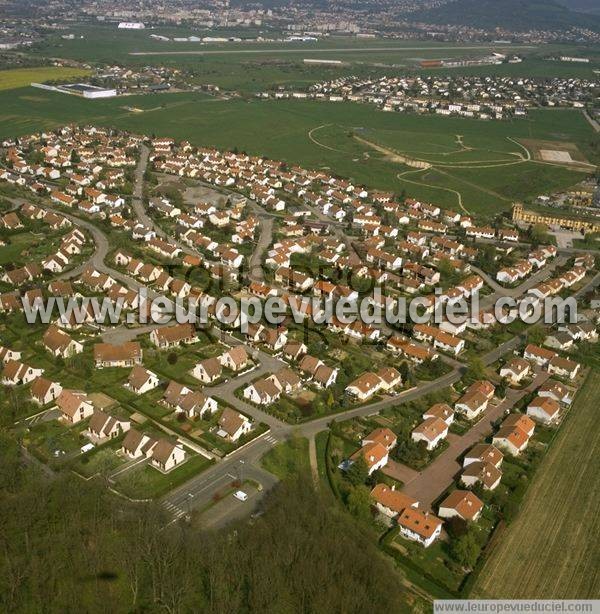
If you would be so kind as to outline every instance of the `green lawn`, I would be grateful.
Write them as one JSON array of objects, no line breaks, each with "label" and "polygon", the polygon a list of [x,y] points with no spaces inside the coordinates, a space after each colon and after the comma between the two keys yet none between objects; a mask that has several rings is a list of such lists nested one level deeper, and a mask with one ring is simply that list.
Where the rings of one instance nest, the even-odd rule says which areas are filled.
[{"label": "green lawn", "polygon": [[125,462],[124,457],[120,456],[116,453],[121,445],[121,440],[96,448],[82,456],[71,466],[73,470],[84,477],[89,478],[97,474],[103,475],[107,475],[115,471],[121,465]]},{"label": "green lawn", "polygon": [[171,490],[182,484],[189,479],[205,470],[211,465],[212,461],[200,455],[196,455],[188,458],[184,463],[167,474],[162,473],[149,465],[138,467],[124,473],[118,478],[116,487],[118,491],[133,499],[150,499],[162,496]]},{"label": "green lawn", "polygon": [[305,438],[294,437],[289,440],[276,445],[263,456],[262,460],[262,464],[265,469],[283,480],[285,478],[309,471],[308,446],[308,440]]},{"label": "green lawn", "polygon": [[82,77],[90,74],[91,70],[73,68],[48,66],[50,67],[29,68],[13,69],[0,71],[0,90],[10,90],[19,88],[30,85],[32,82],[37,83],[60,80],[70,80],[75,77]]}]

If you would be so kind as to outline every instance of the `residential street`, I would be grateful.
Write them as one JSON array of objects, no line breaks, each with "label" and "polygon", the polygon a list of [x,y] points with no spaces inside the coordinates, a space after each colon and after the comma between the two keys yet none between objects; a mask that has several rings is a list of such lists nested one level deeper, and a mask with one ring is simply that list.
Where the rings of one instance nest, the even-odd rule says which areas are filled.
[{"label": "residential street", "polygon": [[[253,405],[239,399],[234,393],[243,384],[284,367],[286,363],[262,350],[247,346],[238,339],[213,326],[212,332],[228,345],[245,345],[250,354],[256,356],[258,367],[247,374],[207,389],[210,393],[235,408],[270,426],[270,431],[227,457],[166,496],[162,501],[177,517],[194,509],[204,508],[228,480],[233,480],[239,467],[243,465],[245,479],[252,479],[259,483],[263,494],[276,483],[277,479],[260,467],[260,459],[273,445],[290,437],[293,432],[308,438],[314,450],[314,435],[328,428],[330,422],[375,414],[387,407],[414,400],[455,383],[461,378],[466,368],[459,360],[443,357],[453,370],[436,380],[419,383],[416,387],[365,405],[296,425],[289,425]],[[507,401],[489,411],[465,436],[453,439],[451,445],[423,472],[413,477],[412,470],[399,465],[394,469],[411,478],[406,484],[406,492],[429,505],[447,486],[460,468],[456,460],[463,452],[490,432],[492,423],[517,399],[515,391],[509,391]],[[77,216],[46,206],[47,210],[64,215],[74,224],[89,232],[95,242],[95,251],[88,262],[65,274],[63,278],[75,278],[88,264],[136,290],[144,286],[134,279],[115,270],[104,261],[110,249],[108,239],[96,225]],[[491,305],[500,294],[518,297],[549,276],[555,268],[565,263],[574,250],[564,250],[549,268],[542,269],[513,289],[504,289],[487,275],[476,269],[495,292],[483,298],[480,306]],[[251,274],[256,281],[261,279],[264,254],[272,240],[273,217],[266,214],[261,216],[260,236],[250,258]],[[142,155],[136,171],[134,209],[140,220],[171,241],[146,213],[141,197],[148,150]],[[157,326],[147,326],[134,329],[121,327],[107,330],[103,335],[104,341],[123,342],[147,333]],[[513,338],[482,356],[484,365],[490,365],[519,346],[525,340],[523,335]],[[575,294],[579,296],[600,284],[600,273]],[[218,524],[226,523],[230,517],[224,508],[218,515]],[[239,506],[231,506],[231,518],[240,513]],[[535,381],[542,383],[544,375],[539,373]],[[20,199],[12,199],[16,206],[26,201]],[[150,289],[148,296],[153,299],[157,294]],[[262,493],[258,492],[253,496],[257,502]],[[196,253],[186,246],[185,253]]]}]

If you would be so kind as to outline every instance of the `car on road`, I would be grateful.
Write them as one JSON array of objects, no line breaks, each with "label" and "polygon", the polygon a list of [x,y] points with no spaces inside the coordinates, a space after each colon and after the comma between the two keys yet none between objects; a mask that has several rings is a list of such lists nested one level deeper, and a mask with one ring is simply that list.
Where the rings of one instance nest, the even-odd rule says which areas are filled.
[{"label": "car on road", "polygon": [[233,496],[239,500],[243,502],[245,502],[248,498],[248,494],[243,491],[239,490],[235,492]]}]

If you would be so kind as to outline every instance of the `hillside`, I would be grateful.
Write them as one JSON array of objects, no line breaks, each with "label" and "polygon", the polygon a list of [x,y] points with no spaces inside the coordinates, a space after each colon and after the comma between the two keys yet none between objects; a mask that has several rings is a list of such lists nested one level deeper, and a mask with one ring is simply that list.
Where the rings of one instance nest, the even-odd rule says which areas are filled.
[{"label": "hillside", "polygon": [[[455,0],[439,7],[414,13],[414,18],[430,23],[460,25],[489,29],[500,27],[510,30],[523,31],[535,29],[562,30],[578,26],[590,28],[600,31],[600,17],[591,16],[576,12],[552,0],[503,0],[499,2],[495,0]],[[575,0],[562,0],[571,4],[575,4]]]},{"label": "hillside", "polygon": [[583,13],[590,13],[600,15],[600,5],[598,0],[558,0],[558,3],[574,11],[577,11]]}]

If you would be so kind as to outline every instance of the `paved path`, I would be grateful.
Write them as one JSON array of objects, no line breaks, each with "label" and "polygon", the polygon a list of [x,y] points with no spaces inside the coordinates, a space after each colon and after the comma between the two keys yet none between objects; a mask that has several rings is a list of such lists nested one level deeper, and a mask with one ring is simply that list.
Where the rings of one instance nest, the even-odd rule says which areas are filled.
[{"label": "paved path", "polygon": [[389,459],[387,465],[381,470],[384,474],[404,484],[411,482],[419,475],[417,471],[407,466],[392,459]]},{"label": "paved path", "polygon": [[250,280],[258,282],[264,282],[264,277],[263,264],[266,253],[273,240],[273,219],[271,216],[260,216],[259,236],[249,260],[249,276]]},{"label": "paved path", "polygon": [[[246,48],[236,49],[188,50],[176,51],[158,51],[130,52],[129,55],[138,56],[165,55],[218,55],[241,54],[269,54],[273,53],[280,54],[297,54],[308,53],[299,48],[273,48],[250,49]],[[388,51],[430,51],[433,47],[428,47],[416,46],[412,47],[400,46],[384,46],[380,47],[368,47],[350,48],[342,47],[320,48],[314,48],[310,50],[310,54],[335,53],[343,52],[362,53]],[[436,46],[434,50],[488,50],[492,51],[496,48],[492,45],[468,45],[460,47],[452,47]],[[531,45],[510,45],[510,49],[531,49],[536,47]]]},{"label": "paved path", "polygon": [[474,445],[482,441],[493,432],[495,423],[505,415],[519,401],[528,394],[541,386],[550,377],[547,372],[538,371],[535,378],[529,386],[522,390],[508,389],[504,400],[497,405],[488,407],[483,416],[469,431],[462,436],[448,437],[450,445],[425,469],[404,485],[403,492],[419,500],[424,508],[429,508],[444,490],[450,486],[461,467],[458,460],[462,455]]}]

